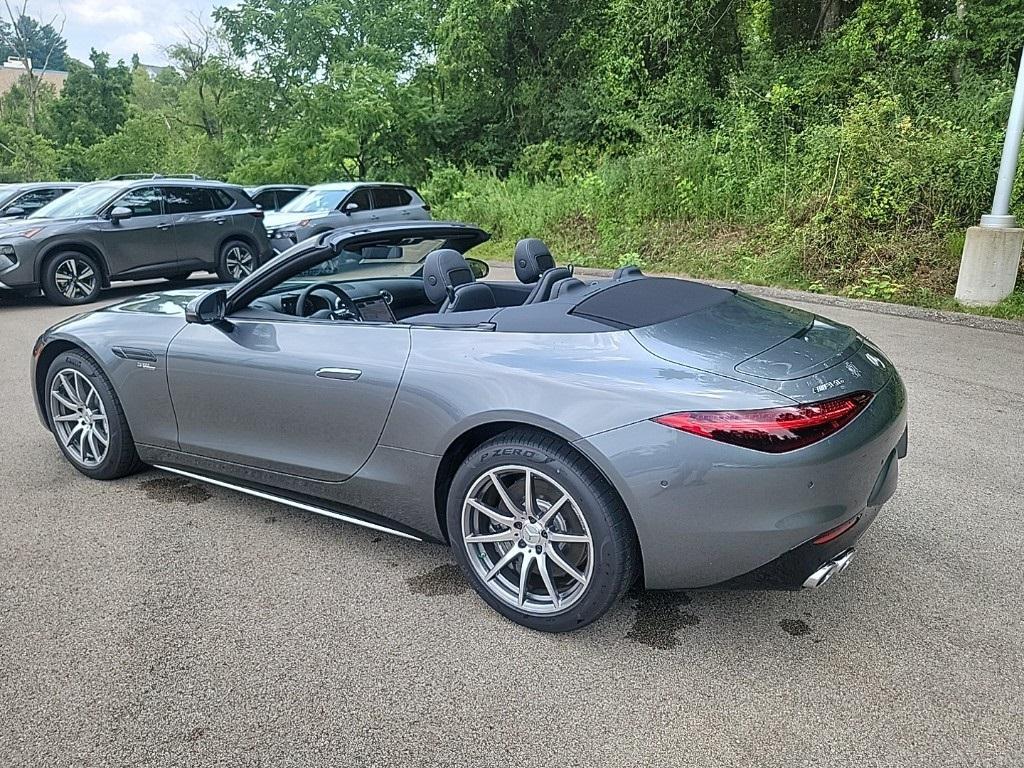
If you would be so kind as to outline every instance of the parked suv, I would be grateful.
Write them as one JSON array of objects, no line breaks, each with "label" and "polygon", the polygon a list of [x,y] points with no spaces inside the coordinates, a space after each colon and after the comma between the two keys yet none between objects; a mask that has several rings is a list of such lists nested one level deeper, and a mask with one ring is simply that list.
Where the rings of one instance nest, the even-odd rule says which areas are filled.
[{"label": "parked suv", "polygon": [[282,207],[279,211],[266,215],[266,227],[275,251],[282,251],[312,236],[341,227],[390,221],[431,220],[430,208],[413,188],[397,184],[373,182],[352,182],[323,184],[311,187]]},{"label": "parked suv", "polygon": [[268,184],[259,186],[244,187],[246,192],[258,206],[266,212],[276,211],[306,190],[309,187],[302,185]]},{"label": "parked suv", "polygon": [[35,182],[19,184],[6,184],[0,185],[0,223],[25,217],[81,185],[77,182]]},{"label": "parked suv", "polygon": [[272,254],[263,221],[263,214],[241,188],[214,181],[162,179],[104,181],[85,185],[47,205],[25,219],[0,228],[0,286],[28,294],[40,290],[54,303],[70,305],[90,302],[112,281],[156,278],[183,278],[198,270],[214,270],[224,281],[244,278]]}]

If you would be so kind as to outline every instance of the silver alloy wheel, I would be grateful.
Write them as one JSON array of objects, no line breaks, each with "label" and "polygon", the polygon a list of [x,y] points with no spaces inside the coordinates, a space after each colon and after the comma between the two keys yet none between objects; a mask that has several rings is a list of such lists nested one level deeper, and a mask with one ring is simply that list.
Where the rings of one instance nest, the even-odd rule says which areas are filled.
[{"label": "silver alloy wheel", "polygon": [[234,279],[239,280],[246,277],[254,271],[254,257],[251,251],[247,247],[237,244],[229,248],[225,255],[225,265],[228,272]]},{"label": "silver alloy wheel", "polygon": [[108,419],[102,402],[94,386],[82,373],[72,368],[65,368],[58,372],[52,380],[49,396],[50,410],[58,438],[75,460],[85,467],[92,468],[102,463],[107,454],[110,438]]},{"label": "silver alloy wheel", "polygon": [[57,288],[66,298],[73,300],[85,298],[91,295],[95,290],[97,278],[94,268],[86,261],[74,256],[69,256],[61,261],[54,269],[54,281]]},{"label": "silver alloy wheel", "polygon": [[472,568],[489,591],[504,603],[530,615],[543,615],[561,612],[569,608],[584,595],[591,580],[594,563],[594,545],[586,520],[578,504],[564,488],[543,472],[523,466],[508,465],[486,471],[473,482],[462,505],[462,535]]}]

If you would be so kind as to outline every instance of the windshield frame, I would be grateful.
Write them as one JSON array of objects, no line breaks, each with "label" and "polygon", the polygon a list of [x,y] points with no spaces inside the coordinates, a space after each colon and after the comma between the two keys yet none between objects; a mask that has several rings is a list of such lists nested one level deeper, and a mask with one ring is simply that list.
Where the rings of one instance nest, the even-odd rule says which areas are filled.
[{"label": "windshield frame", "polygon": [[[27,216],[25,220],[38,219],[52,219],[75,218],[96,215],[106,206],[108,202],[128,187],[109,183],[85,184],[64,194]],[[97,196],[102,190],[106,193],[101,197]],[[70,212],[63,209],[70,208]],[[79,200],[85,198],[84,202]]]}]

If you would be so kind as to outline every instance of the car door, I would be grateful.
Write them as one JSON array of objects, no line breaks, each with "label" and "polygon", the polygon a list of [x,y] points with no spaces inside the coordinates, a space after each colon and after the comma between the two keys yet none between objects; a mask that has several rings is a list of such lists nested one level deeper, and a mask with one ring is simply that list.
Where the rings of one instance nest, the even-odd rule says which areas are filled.
[{"label": "car door", "polygon": [[210,188],[203,187],[175,186],[166,186],[163,191],[166,205],[174,230],[179,262],[183,267],[215,264],[219,255],[218,251],[229,221],[229,213],[218,209],[222,207]]},{"label": "car door", "polygon": [[410,205],[411,197],[406,191],[398,187],[376,187],[372,191],[374,209],[382,221],[397,221],[414,219],[413,211]]},{"label": "car door", "polygon": [[167,356],[168,385],[178,420],[178,441],[182,451],[236,465],[323,481],[342,481],[356,473],[373,451],[385,424],[400,381],[410,347],[409,326],[362,324],[300,318],[247,318],[246,309],[215,325],[188,324],[172,341]]},{"label": "car door", "polygon": [[343,215],[339,217],[340,221],[336,226],[350,226],[373,223],[377,221],[379,217],[373,206],[370,189],[364,187],[355,190],[346,197],[339,208]]},{"label": "car door", "polygon": [[[98,235],[109,270],[113,277],[156,271],[163,267],[175,267],[178,257],[173,226],[165,211],[162,190],[155,185],[128,190],[106,207],[105,216],[97,227]],[[132,210],[132,217],[115,222],[109,219],[109,212],[115,207],[123,207]]]}]

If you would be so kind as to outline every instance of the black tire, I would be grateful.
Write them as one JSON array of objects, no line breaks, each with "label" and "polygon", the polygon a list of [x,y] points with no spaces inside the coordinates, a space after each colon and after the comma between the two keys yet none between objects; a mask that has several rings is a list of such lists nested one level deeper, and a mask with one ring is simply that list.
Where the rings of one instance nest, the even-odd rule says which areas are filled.
[{"label": "black tire", "polygon": [[[636,535],[626,509],[617,493],[588,460],[561,439],[529,429],[515,429],[497,436],[470,453],[454,475],[447,501],[447,525],[454,556],[475,590],[489,605],[508,619],[532,629],[550,632],[565,632],[581,628],[600,618],[635,582],[639,574],[640,558]],[[463,537],[463,506],[470,491],[486,478],[491,470],[506,469],[513,465],[533,471],[536,506],[550,503],[539,499],[547,476],[561,487],[556,493],[567,493],[585,521],[591,539],[593,560],[589,580],[567,608],[560,609],[552,603],[542,615],[520,609],[498,596],[477,571]],[[491,566],[502,552],[509,554],[514,545],[509,544],[507,550],[497,550],[484,566]],[[549,570],[549,577],[555,579],[557,592],[557,573],[565,580],[569,573]],[[553,545],[545,531],[543,545],[564,547],[573,545]],[[521,540],[516,540],[516,546],[534,549]],[[521,525],[516,537],[525,536],[525,529]],[[534,582],[540,578],[539,573],[530,572]],[[534,559],[533,570],[537,570],[539,557]],[[478,551],[473,557],[483,563]],[[497,526],[512,532],[510,526]],[[514,484],[507,488],[511,495]]]},{"label": "black tire", "polygon": [[[120,478],[138,471],[142,466],[121,404],[111,384],[103,372],[89,356],[77,350],[71,350],[58,355],[48,369],[43,400],[48,424],[62,453],[76,469],[90,478],[104,480]],[[65,381],[73,379],[75,374],[80,375],[90,384],[101,402],[107,428],[108,443],[102,460],[92,466],[85,462],[70,449],[61,438],[61,426],[69,424],[73,426],[78,423],[74,421],[57,423],[58,410],[66,412],[72,410],[55,401],[52,393],[57,375],[63,375]],[[63,395],[67,397],[67,389],[62,389]],[[99,445],[98,439],[93,443]]]},{"label": "black tire", "polygon": [[247,242],[239,239],[234,239],[226,242],[222,245],[218,258],[216,273],[221,280],[234,282],[240,280],[247,276],[259,266],[259,255],[255,248]]},{"label": "black tire", "polygon": [[53,303],[63,305],[79,305],[94,301],[98,298],[102,285],[102,273],[99,265],[93,257],[78,251],[62,251],[47,259],[42,271],[42,290],[47,299]]}]

